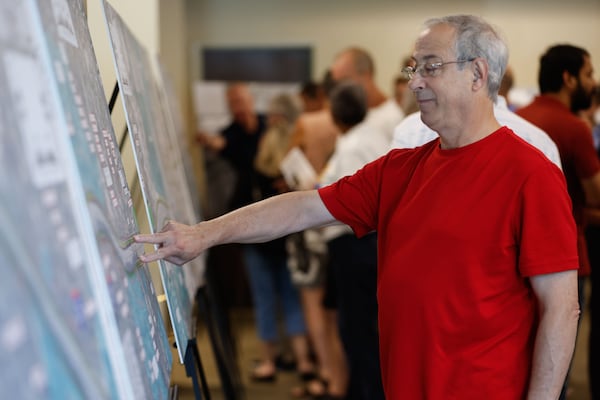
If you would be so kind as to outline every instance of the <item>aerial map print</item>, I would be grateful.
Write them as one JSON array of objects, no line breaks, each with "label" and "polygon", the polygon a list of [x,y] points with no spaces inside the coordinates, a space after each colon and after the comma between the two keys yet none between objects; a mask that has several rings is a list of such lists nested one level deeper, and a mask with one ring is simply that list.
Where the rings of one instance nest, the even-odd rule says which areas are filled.
[{"label": "aerial map print", "polygon": [[0,0],[0,85],[3,95],[0,125],[0,149],[2,168],[0,175],[0,212],[3,222],[0,232],[0,268],[6,269],[1,291],[0,322],[0,394],[19,399],[140,398],[162,399],[167,397],[172,357],[165,330],[147,268],[136,260],[141,248],[130,239],[138,230],[131,199],[104,96],[81,0]]},{"label": "aerial map print", "polygon": [[69,146],[66,129],[41,52],[42,44],[37,34],[29,5],[21,0],[0,0],[0,89],[3,95],[0,116],[0,267],[3,277],[0,284],[0,391],[5,398],[38,399],[116,398],[128,392],[121,386],[119,390],[114,379],[116,362],[111,357],[109,326],[103,322],[100,297],[92,284],[94,267],[89,245],[92,241],[85,231],[78,205],[78,182],[72,174],[73,161],[65,150]]},{"label": "aerial map print", "polygon": [[[178,213],[172,208],[174,204],[169,189],[186,178],[182,177],[172,180],[173,171],[164,174],[166,165],[158,149],[166,141],[170,140],[164,130],[164,120],[155,88],[155,81],[148,53],[136,39],[117,13],[107,2],[103,1],[105,17],[110,37],[121,96],[124,106],[129,133],[133,147],[141,187],[152,232],[159,232],[169,219],[177,219]],[[185,283],[184,273],[182,268],[161,260],[159,266],[181,364],[183,363],[185,350],[190,337],[191,301]]]}]

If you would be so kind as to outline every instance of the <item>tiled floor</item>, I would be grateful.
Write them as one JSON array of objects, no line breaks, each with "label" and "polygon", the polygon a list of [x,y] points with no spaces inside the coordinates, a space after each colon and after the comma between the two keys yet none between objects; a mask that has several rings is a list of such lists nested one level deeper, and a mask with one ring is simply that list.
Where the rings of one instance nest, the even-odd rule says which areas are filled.
[{"label": "tiled floor", "polygon": [[[246,400],[285,400],[294,398],[289,394],[292,387],[298,383],[297,377],[292,373],[279,373],[276,382],[256,384],[248,381],[248,372],[251,368],[254,360],[258,358],[257,342],[255,334],[251,310],[245,309],[237,309],[233,314],[233,329],[235,333],[238,347],[241,373],[245,386]],[[584,312],[580,333],[578,340],[571,378],[569,400],[590,400],[587,383],[587,359],[586,355],[589,329],[588,313]],[[224,398],[220,388],[220,384],[214,359],[205,328],[199,327],[198,338],[198,346],[211,394],[211,400],[220,400]],[[179,391],[179,400],[189,400],[194,399],[194,394],[191,379],[187,378],[184,367],[175,361],[172,376],[172,384],[177,384]],[[177,360],[177,355],[174,349],[174,360]]]}]

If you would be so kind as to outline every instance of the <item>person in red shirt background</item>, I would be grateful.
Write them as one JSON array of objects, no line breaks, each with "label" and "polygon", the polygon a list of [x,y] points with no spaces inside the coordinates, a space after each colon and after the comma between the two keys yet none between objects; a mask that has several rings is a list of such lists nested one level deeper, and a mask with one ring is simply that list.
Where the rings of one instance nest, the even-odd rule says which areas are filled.
[{"label": "person in red shirt background", "polygon": [[[558,147],[569,194],[573,205],[573,214],[577,228],[578,251],[580,263],[578,288],[580,309],[584,308],[584,293],[583,286],[584,280],[591,272],[585,236],[586,223],[584,213],[585,207],[596,205],[600,202],[600,163],[594,145],[591,130],[575,113],[590,107],[596,83],[593,77],[593,69],[589,53],[584,49],[568,44],[551,46],[540,59],[540,66],[538,78],[540,93],[529,105],[517,110],[517,114],[546,131]],[[560,400],[566,399],[567,379],[561,393]]]}]

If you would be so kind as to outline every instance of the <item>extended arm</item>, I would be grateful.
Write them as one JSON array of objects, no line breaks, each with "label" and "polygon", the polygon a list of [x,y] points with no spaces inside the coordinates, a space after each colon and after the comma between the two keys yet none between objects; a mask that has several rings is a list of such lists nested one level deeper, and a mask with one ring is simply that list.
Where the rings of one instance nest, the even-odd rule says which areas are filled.
[{"label": "extended arm", "polygon": [[169,222],[160,233],[152,235],[137,235],[133,238],[137,242],[157,244],[159,248],[154,252],[139,257],[144,262],[150,262],[162,258],[179,265],[183,264],[198,256],[204,250],[217,245],[229,243],[254,243],[267,241],[311,227],[333,223],[335,220],[323,203],[317,191],[312,190],[287,193],[258,202],[231,212],[220,217],[191,226],[173,222]]},{"label": "extended arm", "polygon": [[575,342],[578,318],[580,313],[577,298],[577,270],[563,272],[531,277],[531,284],[538,301],[539,315],[540,319],[535,341],[532,369],[527,400],[548,399],[558,399],[573,353]]}]

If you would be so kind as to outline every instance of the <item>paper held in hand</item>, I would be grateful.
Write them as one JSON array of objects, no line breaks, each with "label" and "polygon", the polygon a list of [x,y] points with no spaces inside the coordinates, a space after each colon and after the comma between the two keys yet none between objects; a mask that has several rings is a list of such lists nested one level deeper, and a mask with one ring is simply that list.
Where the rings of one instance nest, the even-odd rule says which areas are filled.
[{"label": "paper held in hand", "polygon": [[313,189],[317,181],[317,175],[314,169],[303,153],[298,147],[293,147],[282,161],[280,165],[280,169],[287,184],[290,188],[297,190]]}]

